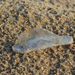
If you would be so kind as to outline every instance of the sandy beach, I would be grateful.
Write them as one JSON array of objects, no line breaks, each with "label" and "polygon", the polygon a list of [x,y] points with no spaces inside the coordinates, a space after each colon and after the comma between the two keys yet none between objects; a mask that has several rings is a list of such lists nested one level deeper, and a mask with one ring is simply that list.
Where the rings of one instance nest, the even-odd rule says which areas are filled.
[{"label": "sandy beach", "polygon": [[[75,75],[75,0],[0,0],[0,75]],[[16,39],[18,38],[21,33],[26,32],[31,29],[38,27],[40,26],[45,29],[50,31],[58,35],[65,35],[70,36],[72,37],[74,42],[72,44],[57,46],[52,47],[41,50],[29,52],[30,53],[22,53],[24,54],[14,52],[12,49],[12,47],[15,43]]]}]

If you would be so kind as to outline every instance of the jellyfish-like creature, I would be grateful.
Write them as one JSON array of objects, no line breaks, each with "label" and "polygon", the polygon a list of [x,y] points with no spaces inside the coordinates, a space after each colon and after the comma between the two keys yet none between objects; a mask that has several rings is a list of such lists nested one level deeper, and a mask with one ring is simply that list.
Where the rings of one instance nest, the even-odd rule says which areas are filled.
[{"label": "jellyfish-like creature", "polygon": [[14,46],[12,47],[13,51],[20,53],[30,52],[36,50],[34,51],[44,49],[49,47],[63,45],[69,44],[73,43],[73,38],[69,36],[60,36],[53,33],[45,29],[41,28],[34,28],[30,30],[30,31],[22,33],[18,38],[16,41]]}]

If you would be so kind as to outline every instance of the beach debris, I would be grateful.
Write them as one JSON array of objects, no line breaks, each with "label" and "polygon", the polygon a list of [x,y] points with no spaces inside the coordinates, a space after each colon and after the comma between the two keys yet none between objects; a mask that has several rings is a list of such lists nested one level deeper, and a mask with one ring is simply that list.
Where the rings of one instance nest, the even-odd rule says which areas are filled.
[{"label": "beach debris", "polygon": [[61,36],[54,34],[54,33],[42,28],[34,28],[29,31],[22,33],[18,38],[15,43],[15,46],[14,44],[12,48],[13,50],[14,51],[19,53],[23,53],[30,52],[35,50],[39,50],[54,46],[64,45],[73,43],[73,38],[69,36]]}]

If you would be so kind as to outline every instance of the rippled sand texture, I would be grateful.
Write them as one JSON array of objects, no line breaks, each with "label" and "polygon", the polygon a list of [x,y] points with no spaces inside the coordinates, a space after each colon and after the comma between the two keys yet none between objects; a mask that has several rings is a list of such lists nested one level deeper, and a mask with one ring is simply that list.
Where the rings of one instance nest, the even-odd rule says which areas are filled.
[{"label": "rippled sand texture", "polygon": [[[75,75],[75,0],[18,0],[1,0],[0,3],[0,75],[5,75],[3,74],[10,75],[56,75]],[[14,45],[16,40],[21,33],[25,31],[26,32],[33,28],[38,27],[36,26],[41,26],[42,28],[50,31],[58,35],[67,35],[73,37],[74,42],[71,44],[63,46],[59,46],[48,48],[41,50],[35,51],[28,53],[20,54],[16,53],[12,50],[12,46]]]}]

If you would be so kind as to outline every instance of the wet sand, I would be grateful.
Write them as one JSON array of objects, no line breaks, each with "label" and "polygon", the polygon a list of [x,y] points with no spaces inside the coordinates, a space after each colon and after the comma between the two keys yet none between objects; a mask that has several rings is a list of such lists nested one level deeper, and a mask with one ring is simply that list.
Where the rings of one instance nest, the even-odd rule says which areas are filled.
[{"label": "wet sand", "polygon": [[[23,0],[3,0],[3,1],[1,0],[0,3],[0,75],[75,75],[75,0],[25,0],[27,1]],[[53,32],[54,33],[60,35],[65,35],[72,36],[74,41],[72,44],[59,46],[47,48],[42,50],[34,51],[27,53],[22,54],[14,52],[12,49],[12,47],[15,43],[16,40],[20,34],[29,30],[38,26],[40,26],[43,28]]]}]

